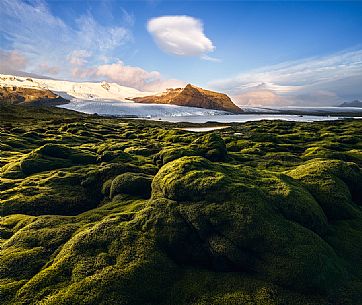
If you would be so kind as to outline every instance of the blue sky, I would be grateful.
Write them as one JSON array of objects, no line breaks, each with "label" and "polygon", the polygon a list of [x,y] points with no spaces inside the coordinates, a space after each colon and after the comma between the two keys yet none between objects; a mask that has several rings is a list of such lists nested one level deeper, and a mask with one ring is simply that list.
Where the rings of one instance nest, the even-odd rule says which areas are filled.
[{"label": "blue sky", "polygon": [[224,91],[233,97],[239,104],[279,104],[318,105],[335,103],[351,99],[362,98],[362,89],[358,88],[362,82],[362,2],[300,2],[188,1],[36,1],[2,0],[0,4],[0,50],[1,60],[0,71],[19,70],[57,78],[79,80],[107,80],[144,90],[156,90],[189,82],[207,88]]}]

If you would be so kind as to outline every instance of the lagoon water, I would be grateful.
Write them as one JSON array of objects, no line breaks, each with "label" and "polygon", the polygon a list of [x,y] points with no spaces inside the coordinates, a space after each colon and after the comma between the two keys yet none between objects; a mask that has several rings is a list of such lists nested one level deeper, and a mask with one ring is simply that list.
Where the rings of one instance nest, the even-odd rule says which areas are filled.
[{"label": "lagoon water", "polygon": [[301,116],[297,115],[282,115],[260,114],[242,114],[240,115],[215,115],[211,116],[207,115],[201,116],[182,116],[164,117],[160,117],[152,118],[152,120],[156,120],[170,122],[179,123],[177,122],[200,123],[213,122],[222,123],[241,123],[250,121],[271,120],[299,121],[302,122],[327,121],[331,121],[341,119],[341,117],[333,116],[327,116],[305,115]]},{"label": "lagoon water", "polygon": [[179,129],[187,131],[198,132],[206,132],[215,130],[219,130],[228,128],[231,126],[211,126],[209,127],[191,127],[179,128]]}]

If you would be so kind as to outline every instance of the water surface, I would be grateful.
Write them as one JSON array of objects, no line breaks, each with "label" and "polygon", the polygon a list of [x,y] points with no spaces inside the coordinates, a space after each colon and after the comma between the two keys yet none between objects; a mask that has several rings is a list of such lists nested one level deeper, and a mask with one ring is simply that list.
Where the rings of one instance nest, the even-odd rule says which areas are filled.
[{"label": "water surface", "polygon": [[207,115],[199,116],[183,116],[165,117],[161,117],[151,118],[154,120],[164,121],[178,123],[180,122],[197,123],[215,122],[220,123],[241,123],[250,121],[271,120],[275,120],[296,121],[303,122],[326,121],[331,121],[341,119],[341,117],[333,116],[327,116],[305,115],[302,116],[298,115],[282,115],[260,114],[242,114],[240,115],[215,115],[211,116]]}]

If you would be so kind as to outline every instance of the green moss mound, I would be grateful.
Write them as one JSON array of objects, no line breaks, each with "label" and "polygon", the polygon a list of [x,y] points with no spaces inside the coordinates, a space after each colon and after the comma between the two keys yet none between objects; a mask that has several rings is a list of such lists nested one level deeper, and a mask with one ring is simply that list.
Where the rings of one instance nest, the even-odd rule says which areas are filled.
[{"label": "green moss mound", "polygon": [[78,149],[67,147],[63,145],[55,144],[47,144],[31,152],[28,157],[24,158],[20,163],[20,167],[24,174],[28,175],[40,172],[58,168],[67,167],[74,165],[82,164],[95,163],[96,161],[96,156],[89,152],[82,151]]},{"label": "green moss mound", "polygon": [[[280,284],[304,290],[314,290],[325,291],[339,284],[346,274],[343,264],[329,245],[320,237],[311,231],[308,226],[320,232],[326,225],[326,219],[321,209],[306,191],[300,190],[285,204],[289,207],[276,209],[271,203],[278,201],[270,180],[266,180],[259,174],[248,168],[241,168],[237,170],[214,164],[200,157],[183,157],[165,165],[155,177],[152,185],[154,198],[164,197],[181,203],[188,202],[177,207],[178,215],[173,212],[174,221],[163,223],[158,234],[162,247],[179,263],[193,265],[201,265],[214,271],[255,272],[266,278]],[[296,184],[284,179],[283,183],[286,187],[297,189]],[[254,185],[256,178],[261,187],[257,190]],[[314,214],[307,209],[312,206],[315,210]],[[230,181],[230,177],[237,178]]]},{"label": "green moss mound", "polygon": [[153,154],[155,152],[145,147],[139,148],[141,147],[129,147],[124,150],[125,154],[126,153],[137,155],[144,156],[149,156]]},{"label": "green moss mound", "polygon": [[[177,200],[184,201],[210,198],[215,198],[215,200],[221,200],[226,196],[227,186],[230,181],[225,174],[215,168],[210,161],[201,157],[182,157],[163,166],[154,179],[152,184],[153,196],[156,197],[160,194],[166,198],[173,200]],[[216,193],[218,196],[214,197]]]},{"label": "green moss mound", "polygon": [[300,181],[311,193],[316,199],[321,206],[328,218],[333,219],[344,219],[353,218],[356,214],[356,209],[354,204],[362,205],[361,197],[362,181],[362,174],[359,168],[354,164],[336,160],[329,161],[317,159],[300,166],[288,173],[292,177]]},{"label": "green moss mound", "polygon": [[151,191],[151,187],[152,177],[144,174],[136,173],[124,173],[114,178],[111,184],[109,192],[111,198],[112,198],[119,194],[127,194],[136,196],[140,196],[146,198],[150,197]]},{"label": "green moss mound", "polygon": [[203,136],[199,137],[195,140],[189,145],[183,146],[176,146],[169,148],[165,148],[155,155],[153,159],[155,163],[160,167],[165,164],[178,158],[186,156],[201,156],[211,161],[215,161],[219,162],[227,160],[227,150],[226,145],[223,139],[218,134],[214,133],[210,133]]},{"label": "green moss mound", "polygon": [[156,165],[160,167],[165,164],[174,160],[180,158],[184,156],[190,156],[197,155],[197,154],[194,149],[186,148],[179,146],[181,147],[176,147],[166,148],[162,149],[159,153],[154,156],[153,160]]},{"label": "green moss mound", "polygon": [[120,162],[127,162],[132,161],[132,157],[129,154],[119,150],[114,151],[110,151],[106,150],[105,152],[104,150],[98,158],[99,161],[104,162],[113,162],[111,163]]},{"label": "green moss mound", "polygon": [[76,165],[82,165],[96,162],[97,158],[93,153],[74,148],[73,148],[58,144],[46,144],[29,153],[18,162],[6,166],[2,169],[4,177],[17,177],[13,169],[20,171],[25,175],[29,175],[60,168],[70,167]]},{"label": "green moss mound", "polygon": [[215,133],[209,133],[197,139],[192,143],[191,142],[190,148],[194,148],[200,155],[212,161],[225,161],[227,157],[227,151],[225,143],[219,134]]},{"label": "green moss mound", "polygon": [[327,229],[328,220],[322,208],[312,195],[304,187],[294,180],[285,175],[279,175],[277,176],[271,176],[262,178],[264,183],[259,187],[265,192],[268,199],[274,206],[285,218],[298,223],[320,235],[323,235]]},{"label": "green moss mound", "polygon": [[357,120],[305,123],[299,122],[265,121],[236,124],[217,132],[196,133],[179,130],[189,125],[83,115],[57,108],[37,108],[0,106],[0,303],[5,305],[22,304],[125,304],[138,305],[195,304],[357,305],[362,298],[362,235],[361,180],[362,122]]},{"label": "green moss mound", "polygon": [[82,183],[86,178],[86,174],[82,174],[73,172],[68,173],[61,171],[56,171],[49,176],[45,174],[32,175],[21,180],[18,185],[2,192],[2,199],[0,202],[0,207],[2,215],[6,215],[18,213],[25,213],[31,215],[55,214],[68,215],[76,214],[94,208],[98,203],[101,196],[98,189],[86,186]]}]

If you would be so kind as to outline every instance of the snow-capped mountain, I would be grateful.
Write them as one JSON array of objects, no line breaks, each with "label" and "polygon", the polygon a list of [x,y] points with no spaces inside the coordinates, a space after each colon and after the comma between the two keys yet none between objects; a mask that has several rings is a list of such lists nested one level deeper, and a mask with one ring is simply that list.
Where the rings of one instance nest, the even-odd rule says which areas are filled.
[{"label": "snow-capped mountain", "polygon": [[146,96],[160,93],[154,92],[145,92],[129,87],[119,85],[115,83],[101,82],[77,82],[20,76],[0,74],[0,87],[16,87],[36,89],[49,90],[70,101],[69,103],[59,107],[86,113],[97,113],[101,115],[131,116],[148,117],[192,116],[225,114],[226,112],[222,111],[192,107],[187,107],[172,105],[163,105],[155,104],[149,105],[136,103],[130,100],[135,97]]},{"label": "snow-capped mountain", "polygon": [[38,89],[45,89],[50,90],[59,95],[70,100],[75,99],[102,101],[112,100],[115,101],[124,101],[128,98],[130,98],[155,94],[155,92],[143,92],[133,88],[119,85],[115,83],[101,82],[76,82],[61,80],[26,77],[0,74],[0,86],[11,86]]}]

